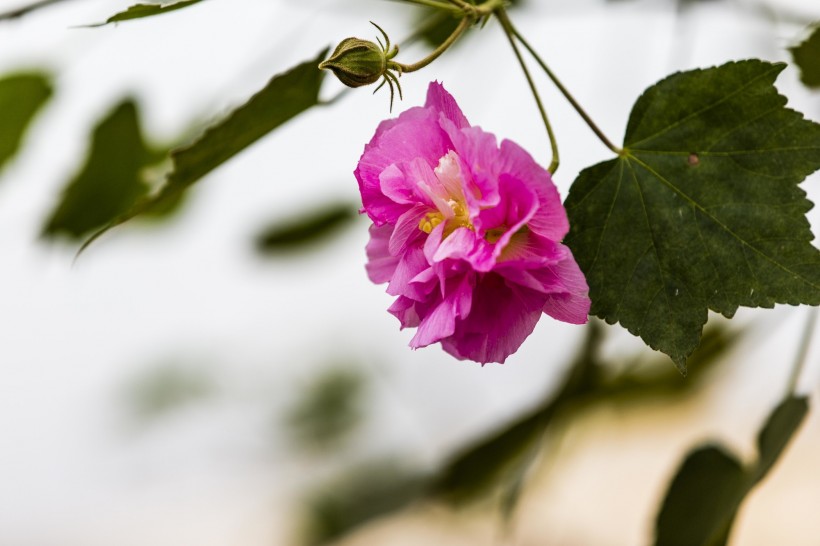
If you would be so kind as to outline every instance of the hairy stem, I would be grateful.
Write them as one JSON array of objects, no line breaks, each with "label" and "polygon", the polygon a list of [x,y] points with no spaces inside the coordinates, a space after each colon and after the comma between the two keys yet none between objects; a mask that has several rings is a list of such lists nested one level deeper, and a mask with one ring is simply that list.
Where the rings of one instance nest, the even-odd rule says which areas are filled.
[{"label": "hairy stem", "polygon": [[513,50],[525,76],[535,100],[548,135],[550,143],[552,156],[548,169],[552,175],[556,172],[560,161],[556,138],[541,100],[530,73],[515,41],[515,31],[505,11],[502,7],[496,11],[496,15],[503,28]]},{"label": "hairy stem", "polygon": [[[614,145],[594,122],[586,112],[564,86],[537,53],[524,38],[512,25],[507,17],[507,24],[510,32],[528,51],[553,83],[604,145],[616,154],[621,155],[624,153],[622,149]],[[495,11],[497,15],[503,13],[503,9]]]}]

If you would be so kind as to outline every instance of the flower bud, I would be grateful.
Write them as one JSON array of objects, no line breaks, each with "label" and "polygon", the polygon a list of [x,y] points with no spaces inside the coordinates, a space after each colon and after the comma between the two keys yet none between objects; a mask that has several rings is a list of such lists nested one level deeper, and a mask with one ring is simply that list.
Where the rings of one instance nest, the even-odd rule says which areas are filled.
[{"label": "flower bud", "polygon": [[357,38],[347,38],[339,44],[330,57],[319,65],[319,69],[330,69],[343,84],[353,88],[371,84],[379,80],[387,71],[388,56],[384,49],[375,43]]}]

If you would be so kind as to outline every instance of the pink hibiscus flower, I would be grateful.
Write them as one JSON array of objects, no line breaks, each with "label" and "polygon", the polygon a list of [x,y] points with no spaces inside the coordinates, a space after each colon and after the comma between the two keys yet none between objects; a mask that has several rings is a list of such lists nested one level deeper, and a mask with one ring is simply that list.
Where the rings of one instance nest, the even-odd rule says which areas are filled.
[{"label": "pink hibiscus flower", "polygon": [[451,95],[435,81],[429,87],[425,106],[412,108],[393,119],[382,122],[364,152],[355,171],[363,201],[363,209],[372,221],[366,270],[373,283],[388,283],[387,292],[397,298],[388,310],[400,320],[402,328],[418,328],[409,345],[415,349],[438,342],[454,357],[481,362],[504,362],[532,332],[542,312],[562,321],[578,324],[586,323],[590,305],[587,282],[568,248],[560,243],[569,228],[566,214],[549,173],[518,145],[505,139],[498,147],[495,136],[469,124]]}]

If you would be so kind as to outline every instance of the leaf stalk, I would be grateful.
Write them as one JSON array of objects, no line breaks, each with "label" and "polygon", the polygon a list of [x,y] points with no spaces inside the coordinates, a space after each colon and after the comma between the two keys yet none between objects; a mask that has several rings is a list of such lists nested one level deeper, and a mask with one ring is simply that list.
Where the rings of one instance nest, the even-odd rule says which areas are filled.
[{"label": "leaf stalk", "polygon": [[588,126],[605,146],[618,155],[621,156],[625,154],[624,150],[614,145],[612,142],[595,123],[583,108],[547,65],[534,49],[518,31],[513,25],[502,8],[495,11],[495,13],[507,30],[509,35],[511,33],[525,48],[539,65],[547,76],[581,117]]},{"label": "leaf stalk", "polygon": [[560,162],[557,140],[538,92],[527,66],[515,41],[515,30],[508,16],[503,8],[499,8],[495,14],[503,28],[518,61],[526,78],[531,91],[535,100],[549,139],[551,148],[551,161],[547,170],[552,174],[556,172]]}]

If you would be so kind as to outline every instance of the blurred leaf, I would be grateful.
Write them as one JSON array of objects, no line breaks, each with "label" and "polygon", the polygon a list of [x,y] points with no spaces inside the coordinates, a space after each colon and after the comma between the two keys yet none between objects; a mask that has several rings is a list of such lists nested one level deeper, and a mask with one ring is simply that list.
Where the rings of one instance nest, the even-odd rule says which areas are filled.
[{"label": "blurred leaf", "polygon": [[814,237],[805,215],[812,206],[798,184],[820,167],[820,125],[785,107],[786,99],[777,92],[773,82],[786,65],[751,60],[674,74],[648,89],[636,102],[629,120],[622,155],[584,170],[572,185],[566,204],[572,230],[566,240],[589,282],[593,314],[611,323],[618,322],[652,348],[668,354],[682,372],[686,372],[686,359],[698,345],[709,308],[730,318],[739,307],[772,307],[775,303],[820,304],[820,251],[810,243]]},{"label": "blurred leaf", "polygon": [[800,67],[801,73],[801,79],[806,86],[812,88],[820,88],[820,24],[815,24],[809,37],[803,42],[797,46],[789,48],[795,63]]},{"label": "blurred leaf", "polygon": [[152,150],[145,142],[140,125],[137,107],[133,100],[129,99],[121,103],[97,125],[93,134],[90,151],[84,166],[65,188],[62,198],[45,225],[43,235],[47,237],[54,237],[61,234],[74,238],[80,238],[92,231],[105,225],[129,209],[149,191],[149,185],[142,180],[142,172],[145,167],[160,160],[165,153]]},{"label": "blurred leaf", "polygon": [[365,379],[358,371],[341,368],[332,370],[320,376],[305,391],[303,396],[287,415],[287,423],[295,440],[304,448],[319,451],[337,447],[345,440],[361,421],[363,416],[362,397],[365,386]]},{"label": "blurred leaf", "polygon": [[[662,394],[682,393],[697,386],[696,381],[707,369],[716,365],[735,344],[739,336],[720,326],[712,326],[705,331],[702,343],[691,357],[692,378],[685,379],[672,368],[659,366],[653,353],[642,352],[640,356],[632,357],[623,365],[602,360],[598,353],[603,339],[603,325],[594,321],[588,325],[587,336],[562,386],[541,405],[469,446],[447,464],[434,484],[433,492],[455,503],[475,500],[500,487],[503,492],[502,500],[504,511],[511,512],[520,492],[521,480],[539,447],[546,430],[556,417],[590,404],[602,403],[617,397],[633,401]],[[619,368],[623,370],[613,375],[611,371]]]},{"label": "blurred leaf", "polygon": [[373,461],[352,470],[346,475],[327,484],[308,501],[308,531],[307,544],[312,546],[324,544],[340,538],[357,527],[371,520],[404,507],[416,500],[424,493],[428,477],[422,472],[410,470],[405,466],[392,461]]},{"label": "blurred leaf", "polygon": [[313,59],[305,62],[282,74],[276,76],[260,91],[220,122],[206,130],[203,135],[190,145],[176,149],[171,152],[173,168],[159,194],[136,204],[95,234],[84,244],[83,249],[105,231],[138,215],[150,212],[166,205],[169,200],[178,199],[180,194],[213,170],[264,136],[299,114],[319,103],[319,91],[324,74],[318,68],[318,64],[328,54],[326,48]]},{"label": "blurred leaf", "polygon": [[718,446],[705,446],[690,453],[673,479],[656,521],[656,546],[716,546],[726,544],[736,514],[745,498],[755,485],[761,481],[782,453],[791,438],[802,422],[808,410],[807,397],[788,397],[776,408],[759,434],[758,442],[759,458],[750,468],[744,468],[736,458]]},{"label": "blurred leaf", "polygon": [[152,16],[163,14],[193,5],[203,0],[184,0],[176,2],[161,4],[138,4],[130,6],[126,11],[120,12],[108,18],[105,22],[92,25],[89,27],[98,27],[113,23]]},{"label": "blurred leaf", "polygon": [[40,73],[18,73],[4,76],[0,81],[0,111],[2,115],[0,119],[0,168],[18,152],[27,128],[37,113],[50,97],[53,92],[49,77]]},{"label": "blurred leaf", "polygon": [[515,480],[523,472],[522,465],[531,461],[530,452],[538,447],[545,430],[558,410],[562,407],[566,400],[588,391],[592,377],[597,366],[597,353],[603,337],[601,324],[592,321],[587,328],[587,336],[580,352],[561,387],[544,404],[465,449],[446,465],[433,486],[434,493],[456,503],[473,500],[492,489],[507,486],[515,487]]},{"label": "blurred leaf", "polygon": [[306,245],[318,242],[331,235],[341,227],[355,219],[357,215],[355,206],[349,203],[336,203],[317,210],[311,211],[299,218],[288,223],[278,222],[264,230],[257,238],[256,246],[260,253],[268,254],[298,249]]},{"label": "blurred leaf", "polygon": [[199,369],[189,369],[174,365],[168,365],[151,370],[143,376],[139,377],[129,385],[126,393],[128,404],[134,416],[142,421],[149,421],[168,414],[174,410],[191,403],[205,399],[215,392],[216,388],[211,378]]},{"label": "blurred leaf", "polygon": [[36,2],[26,5],[11,9],[12,10],[0,13],[0,21],[15,19],[23,16],[43,8],[65,1],[66,0],[41,0]]}]

